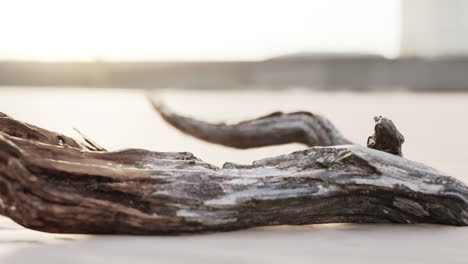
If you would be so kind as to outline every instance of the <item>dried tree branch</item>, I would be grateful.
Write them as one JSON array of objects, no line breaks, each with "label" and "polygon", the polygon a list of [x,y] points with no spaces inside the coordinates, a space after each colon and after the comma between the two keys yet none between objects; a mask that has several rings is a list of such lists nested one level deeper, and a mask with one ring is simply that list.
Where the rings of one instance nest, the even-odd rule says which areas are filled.
[{"label": "dried tree branch", "polygon": [[[52,140],[56,133],[33,127],[26,127],[22,123],[9,118],[8,129],[0,125],[0,168],[0,213],[29,228],[43,231],[60,233],[161,234],[233,230],[266,225],[326,223],[337,222],[402,223],[434,223],[464,226],[468,225],[468,187],[461,182],[425,165],[377,150],[353,145],[326,147],[317,147],[255,162],[251,165],[242,165],[227,163],[221,168],[205,163],[189,153],[164,153],[133,149],[111,152],[91,152],[68,144],[58,144]],[[28,133],[44,135],[38,139],[29,137]]]},{"label": "dried tree branch", "polygon": [[213,143],[241,149],[290,143],[301,143],[310,146],[329,146],[351,144],[351,142],[342,136],[342,135],[328,119],[320,115],[314,114],[307,112],[299,112],[287,114],[277,112],[266,116],[232,125],[220,124],[213,124],[180,115],[171,111],[166,105],[152,101],[154,109],[159,113],[164,120],[179,130],[187,134],[202,140]]},{"label": "dried tree branch", "polygon": [[[322,116],[308,112],[299,112],[287,114],[277,112],[255,119],[231,125],[221,124],[213,124],[188,117],[183,116],[172,111],[162,103],[157,103],[148,98],[152,103],[154,108],[161,116],[166,121],[174,127],[187,134],[212,143],[243,149],[257,147],[290,143],[301,143],[311,146],[331,146],[348,144],[352,144],[349,140],[345,139],[329,120]],[[402,156],[402,145],[404,142],[404,138],[390,119],[379,116],[374,118],[375,122],[375,131],[373,135],[368,138],[367,147],[387,152],[395,155]]]}]

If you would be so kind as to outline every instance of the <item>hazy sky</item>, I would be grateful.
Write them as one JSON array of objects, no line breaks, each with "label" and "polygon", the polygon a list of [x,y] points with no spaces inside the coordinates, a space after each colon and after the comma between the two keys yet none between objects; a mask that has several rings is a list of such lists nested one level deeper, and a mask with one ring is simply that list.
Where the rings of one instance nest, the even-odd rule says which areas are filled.
[{"label": "hazy sky", "polygon": [[399,44],[400,0],[277,0],[152,0],[148,1],[140,0],[0,0],[0,59],[45,60],[93,60],[98,57],[107,60],[216,60],[261,59],[290,52],[307,51],[379,53],[389,57],[398,54]]}]

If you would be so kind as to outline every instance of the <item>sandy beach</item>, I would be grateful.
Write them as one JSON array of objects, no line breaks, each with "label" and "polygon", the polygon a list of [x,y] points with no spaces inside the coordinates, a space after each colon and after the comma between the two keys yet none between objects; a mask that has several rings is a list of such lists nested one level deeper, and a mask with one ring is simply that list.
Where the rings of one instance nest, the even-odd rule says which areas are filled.
[{"label": "sandy beach", "polygon": [[[28,230],[17,225],[8,219],[0,217],[0,263],[188,263],[341,263],[468,263],[468,228],[436,225],[340,224],[266,227],[234,232],[189,236],[152,237],[67,235],[49,234]],[[165,102],[177,111],[211,121],[234,122],[263,115],[273,111],[291,111],[302,110],[322,113],[334,122],[339,129],[352,141],[364,145],[373,128],[373,116],[382,115],[392,119],[406,138],[403,151],[406,158],[427,164],[467,183],[468,137],[468,94],[442,93],[425,94],[401,92],[385,93],[313,92],[301,89],[274,91],[167,91],[151,92],[152,96]],[[0,89],[0,111],[26,122],[78,138],[75,127],[109,150],[128,148],[143,148],[158,151],[190,151],[203,160],[219,166],[225,162],[248,163],[258,159],[304,149],[304,145],[294,144],[249,150],[235,150],[202,142],[184,135],[165,124],[151,108],[145,97],[149,93],[140,90],[67,88],[29,88],[7,87]]]}]

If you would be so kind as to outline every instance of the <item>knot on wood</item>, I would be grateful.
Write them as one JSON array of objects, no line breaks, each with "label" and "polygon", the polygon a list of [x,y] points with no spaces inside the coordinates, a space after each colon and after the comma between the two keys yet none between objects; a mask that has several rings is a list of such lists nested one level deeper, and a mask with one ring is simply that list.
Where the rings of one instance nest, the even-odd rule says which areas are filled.
[{"label": "knot on wood", "polygon": [[391,120],[381,116],[374,117],[375,123],[374,134],[368,138],[367,147],[374,149],[383,151],[395,155],[402,156],[402,145],[404,142],[404,137],[398,130],[394,124]]}]

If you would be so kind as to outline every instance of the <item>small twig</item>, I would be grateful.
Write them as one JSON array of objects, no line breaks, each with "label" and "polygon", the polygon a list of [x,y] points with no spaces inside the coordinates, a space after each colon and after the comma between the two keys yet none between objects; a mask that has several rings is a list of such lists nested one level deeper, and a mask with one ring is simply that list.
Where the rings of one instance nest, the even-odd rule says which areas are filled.
[{"label": "small twig", "polygon": [[106,149],[102,147],[87,136],[85,135],[79,130],[77,128],[73,127],[73,128],[85,141],[89,145],[85,145],[89,150],[94,151],[107,151]]}]

